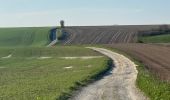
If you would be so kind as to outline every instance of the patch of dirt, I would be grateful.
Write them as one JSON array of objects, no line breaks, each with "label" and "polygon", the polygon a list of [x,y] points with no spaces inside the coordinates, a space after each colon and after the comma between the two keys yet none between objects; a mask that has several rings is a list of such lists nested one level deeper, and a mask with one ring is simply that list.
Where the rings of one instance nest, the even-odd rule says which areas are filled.
[{"label": "patch of dirt", "polygon": [[73,67],[74,66],[70,66],[68,67],[64,67],[64,69],[72,69]]},{"label": "patch of dirt", "polygon": [[12,57],[12,54],[9,55],[5,57],[1,57],[4,59],[7,59]]}]

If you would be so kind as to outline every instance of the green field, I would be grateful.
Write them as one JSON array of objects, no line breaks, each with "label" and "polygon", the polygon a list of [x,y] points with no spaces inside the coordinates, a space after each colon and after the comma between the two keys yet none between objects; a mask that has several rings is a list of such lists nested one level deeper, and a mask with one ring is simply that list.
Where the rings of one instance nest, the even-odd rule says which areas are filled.
[{"label": "green field", "polygon": [[144,43],[170,43],[170,34],[165,34],[167,35],[161,35],[151,36],[147,36],[141,37],[138,39]]},{"label": "green field", "polygon": [[[83,84],[87,84],[90,80],[95,79],[96,76],[109,69],[108,64],[110,61],[107,57],[103,57],[88,59],[81,59],[82,56],[102,56],[102,55],[91,50],[82,47],[70,46],[59,46],[51,48],[44,47],[50,42],[49,37],[50,30],[53,28],[49,27],[38,27],[36,28],[0,28],[0,100],[54,100],[58,99],[67,98],[68,96],[74,89]],[[76,59],[66,59],[61,57],[81,57]],[[59,32],[61,34],[60,29]]]},{"label": "green field", "polygon": [[10,55],[12,55],[12,58],[21,57],[19,58],[24,57],[42,57],[46,56],[55,57],[60,57],[75,56],[83,56],[81,55],[88,56],[92,56],[99,55],[98,53],[94,52],[91,50],[80,47],[74,46],[58,46],[50,48],[42,47],[26,47],[10,48],[12,47],[6,48],[0,48],[0,58]]},{"label": "green field", "polygon": [[38,27],[33,28],[29,27],[30,28],[0,28],[0,47],[14,47],[19,46],[17,47],[26,46],[43,46],[47,45],[50,41],[49,40],[49,33],[51,29],[51,27]]},{"label": "green field", "polygon": [[[73,47],[65,46],[67,47],[63,47],[57,46],[59,47],[49,48],[38,47],[30,48],[1,48],[0,51],[0,100],[55,100],[62,96],[65,93],[71,93],[73,89],[78,85],[76,84],[86,84],[85,82],[95,76],[108,69],[108,63],[109,59],[105,57],[89,59],[69,59],[59,58],[62,57],[68,57],[95,56],[101,56],[101,55],[91,50],[85,48]],[[11,55],[11,57],[6,58],[2,58],[9,55]],[[40,59],[42,58],[40,57],[50,57],[48,58]]]}]

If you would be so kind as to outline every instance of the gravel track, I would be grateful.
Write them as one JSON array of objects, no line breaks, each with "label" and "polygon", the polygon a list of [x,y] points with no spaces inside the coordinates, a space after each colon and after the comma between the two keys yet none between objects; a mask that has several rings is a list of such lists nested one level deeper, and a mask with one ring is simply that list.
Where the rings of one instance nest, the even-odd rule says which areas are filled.
[{"label": "gravel track", "polygon": [[136,88],[135,83],[137,77],[137,73],[138,73],[136,69],[136,65],[131,61],[127,58],[122,55],[118,54],[106,49],[98,48],[90,48],[101,53],[113,59],[115,66],[113,69],[114,70],[109,71],[102,79],[96,82],[95,82],[88,86],[83,88],[77,95],[70,99],[73,100],[147,100],[147,98]]}]

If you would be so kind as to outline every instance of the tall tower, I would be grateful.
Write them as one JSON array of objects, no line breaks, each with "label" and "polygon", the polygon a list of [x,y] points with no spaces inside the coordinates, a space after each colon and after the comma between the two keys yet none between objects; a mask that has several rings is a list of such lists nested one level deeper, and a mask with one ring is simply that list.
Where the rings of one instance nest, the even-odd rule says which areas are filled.
[{"label": "tall tower", "polygon": [[66,27],[64,25],[64,20],[61,20],[60,22],[61,28],[62,28]]}]

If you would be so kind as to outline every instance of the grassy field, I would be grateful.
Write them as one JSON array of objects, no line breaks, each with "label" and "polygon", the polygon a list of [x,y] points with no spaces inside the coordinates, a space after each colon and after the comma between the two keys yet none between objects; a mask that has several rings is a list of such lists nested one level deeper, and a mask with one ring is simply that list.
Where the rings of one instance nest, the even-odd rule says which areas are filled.
[{"label": "grassy field", "polygon": [[151,99],[149,100],[170,100],[170,83],[162,81],[157,78],[147,70],[143,64],[137,61],[136,60],[136,64],[139,66],[137,68],[139,73],[138,74],[137,83],[136,83],[139,88]]},{"label": "grassy field", "polygon": [[140,37],[139,40],[145,43],[170,43],[170,34],[166,34],[164,35],[150,36]]},{"label": "grassy field", "polygon": [[81,55],[88,56],[92,56],[99,55],[98,53],[94,52],[91,50],[80,47],[74,46],[58,46],[56,47],[49,48],[43,47],[26,47],[10,48],[12,47],[5,48],[7,47],[3,48],[0,48],[0,57],[4,57],[10,55],[12,55],[13,58],[20,57],[20,58],[23,57],[42,57],[46,56],[55,57],[60,57],[75,56],[83,56]]},{"label": "grassy field", "polygon": [[48,44],[49,42],[49,33],[51,29],[51,27],[41,27],[33,28],[29,27],[31,28],[0,28],[0,47],[10,47],[14,46],[12,47],[21,46],[43,46]]},{"label": "grassy field", "polygon": [[136,83],[139,89],[145,93],[150,99],[151,100],[170,100],[170,83],[168,82],[161,81],[161,80],[156,77],[147,70],[145,65],[141,64],[143,63],[141,62],[135,58],[132,57],[127,54],[126,53],[119,50],[115,49],[111,47],[105,46],[97,46],[99,47],[103,47],[111,50],[115,52],[117,52],[124,55],[129,58],[136,63],[138,72],[138,74]]},{"label": "grassy field", "polygon": [[[62,57],[70,57],[74,56],[78,57],[85,56],[101,56],[101,55],[91,50],[84,48],[65,46],[67,47],[57,46],[59,47],[49,48],[38,47],[30,48],[1,48],[0,51],[0,99],[3,100],[57,100],[62,99],[64,98],[61,98],[67,96],[63,94],[65,94],[71,93],[73,89],[74,90],[77,85],[84,84],[88,81],[109,68],[108,63],[109,59],[104,57],[99,58],[87,59],[69,59],[59,58]],[[7,56],[11,54],[11,57],[5,58],[2,57]],[[43,59],[40,57],[50,57],[48,58],[43,58]]]}]

